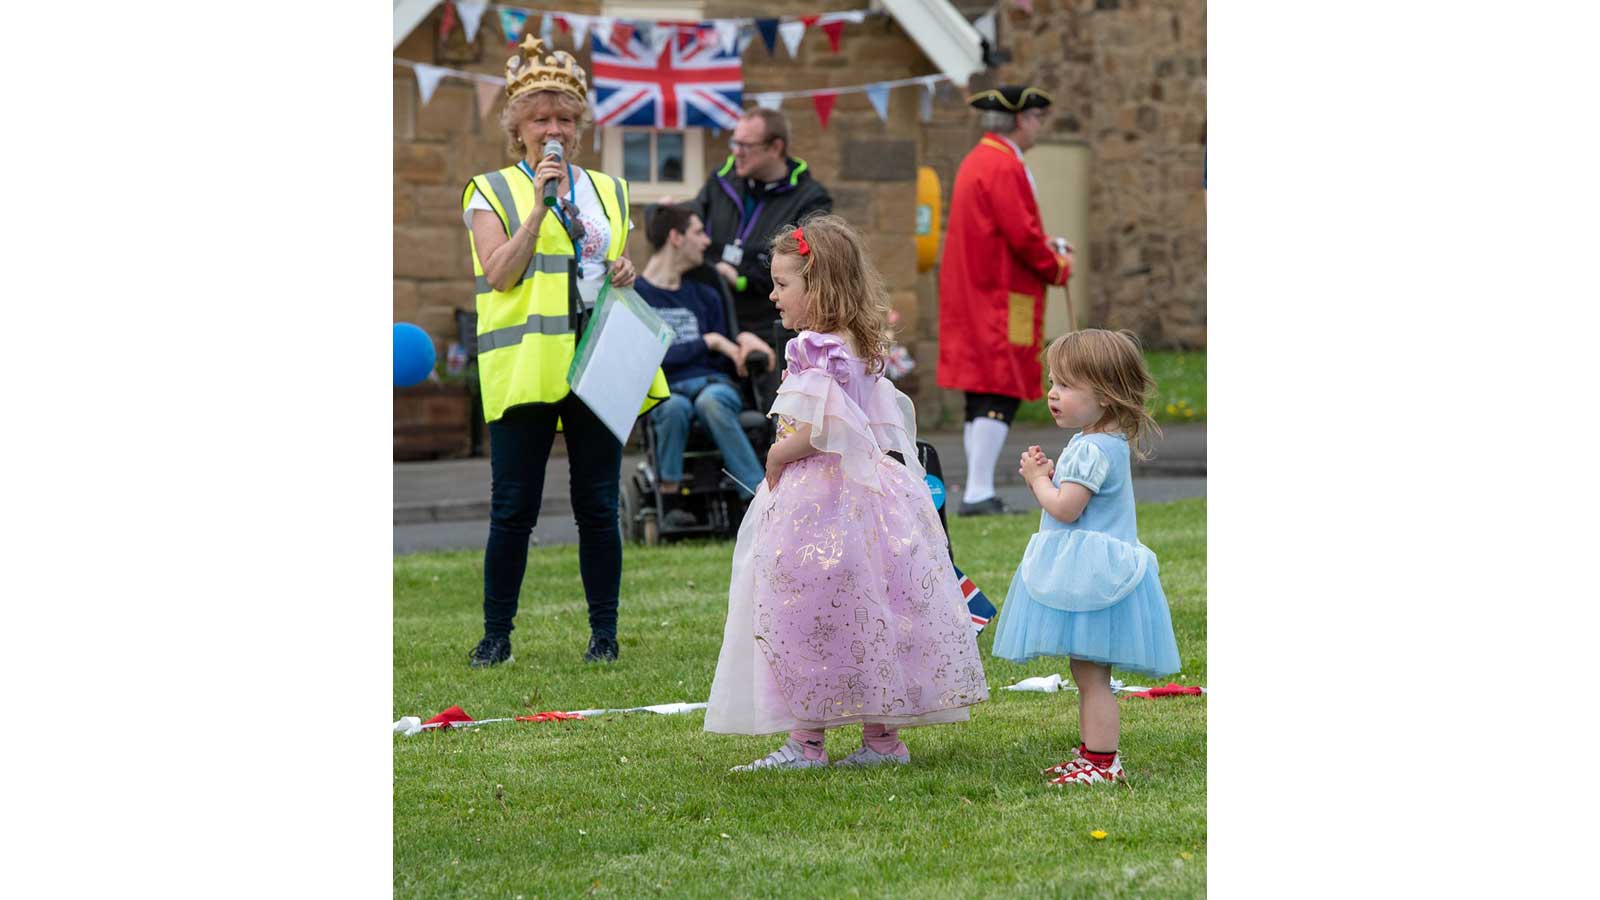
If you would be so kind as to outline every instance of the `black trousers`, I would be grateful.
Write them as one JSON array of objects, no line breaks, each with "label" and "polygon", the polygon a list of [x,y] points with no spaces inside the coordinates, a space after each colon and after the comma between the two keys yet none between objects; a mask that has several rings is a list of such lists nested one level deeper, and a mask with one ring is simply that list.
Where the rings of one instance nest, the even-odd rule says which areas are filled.
[{"label": "black trousers", "polygon": [[512,630],[527,563],[529,536],[538,519],[547,463],[559,417],[563,426],[570,468],[570,497],[579,532],[579,569],[588,605],[592,633],[615,638],[622,557],[622,544],[618,521],[618,498],[622,453],[621,443],[574,393],[557,403],[520,405],[506,410],[501,418],[488,424],[491,441],[491,521],[484,561],[484,636],[508,636]]}]

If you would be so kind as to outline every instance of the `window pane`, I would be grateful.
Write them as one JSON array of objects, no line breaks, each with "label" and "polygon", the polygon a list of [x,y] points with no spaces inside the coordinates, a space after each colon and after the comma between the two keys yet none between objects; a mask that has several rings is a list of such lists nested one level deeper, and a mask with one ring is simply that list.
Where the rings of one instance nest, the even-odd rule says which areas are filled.
[{"label": "window pane", "polygon": [[623,133],[624,177],[630,181],[642,181],[649,180],[651,170],[650,147],[651,134],[647,132],[630,132]]},{"label": "window pane", "polygon": [[658,180],[664,182],[682,182],[684,178],[684,136],[682,132],[661,131],[657,135]]}]

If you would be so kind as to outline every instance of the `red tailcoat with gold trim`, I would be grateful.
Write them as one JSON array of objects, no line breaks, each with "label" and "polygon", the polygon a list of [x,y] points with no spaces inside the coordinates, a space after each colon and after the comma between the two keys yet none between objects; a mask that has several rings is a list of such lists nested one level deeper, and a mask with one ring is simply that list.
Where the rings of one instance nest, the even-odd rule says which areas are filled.
[{"label": "red tailcoat with gold trim", "polygon": [[943,388],[1037,400],[1042,394],[1041,345],[1045,288],[1051,284],[1065,284],[1070,273],[1066,260],[1049,247],[1026,168],[1010,145],[990,132],[963,160],[954,182],[940,272],[940,314],[938,384]]}]

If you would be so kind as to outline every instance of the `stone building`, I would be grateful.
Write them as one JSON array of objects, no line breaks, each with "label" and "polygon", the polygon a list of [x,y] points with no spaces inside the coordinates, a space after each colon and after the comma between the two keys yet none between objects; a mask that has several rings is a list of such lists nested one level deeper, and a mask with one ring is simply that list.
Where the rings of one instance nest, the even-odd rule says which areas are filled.
[{"label": "stone building", "polygon": [[[919,6],[953,8],[970,21],[997,8],[997,37],[988,69],[974,73],[964,88],[945,81],[936,90],[929,119],[923,122],[919,85],[891,90],[886,121],[881,121],[864,93],[840,94],[825,130],[807,98],[782,101],[794,129],[791,154],[805,159],[835,199],[835,211],[863,230],[891,288],[900,331],[919,367],[899,384],[917,403],[923,429],[959,420],[959,394],[937,390],[937,266],[918,272],[916,245],[918,167],[936,171],[946,205],[957,166],[981,135],[964,96],[992,85],[1027,81],[1050,91],[1056,100],[1049,132],[1028,156],[1039,183],[1048,231],[1065,234],[1079,250],[1071,294],[1079,325],[1134,328],[1153,347],[1205,347],[1205,8],[1203,0],[1033,0],[1030,12],[1015,5],[929,0]],[[473,174],[505,165],[504,137],[492,114],[481,117],[474,84],[446,77],[424,107],[412,69],[394,66],[394,318],[425,327],[443,345],[455,332],[454,311],[473,304],[468,244],[460,213],[460,189]],[[793,60],[779,40],[772,55],[758,38],[743,53],[746,106],[756,93],[850,86],[961,70],[961,63],[930,43],[904,2],[882,4],[873,0],[792,0],[781,5],[702,0],[627,3],[563,0],[549,9],[660,20],[813,13],[870,8],[885,11],[845,26],[838,54],[815,28],[808,32]],[[728,134],[700,130],[651,136],[613,131],[584,135],[584,163],[623,175],[625,153],[647,160],[654,175],[681,173],[682,185],[636,182],[634,222],[651,199],[692,194],[727,155]],[[442,5],[397,42],[395,58],[500,76],[509,53],[491,8],[472,44],[458,25],[441,38]],[[1062,291],[1052,288],[1046,330],[1052,337],[1068,325]],[[641,268],[649,253],[640,227],[628,251]],[[572,51],[572,36],[557,31],[555,46]],[[575,55],[588,67],[588,44]]]}]

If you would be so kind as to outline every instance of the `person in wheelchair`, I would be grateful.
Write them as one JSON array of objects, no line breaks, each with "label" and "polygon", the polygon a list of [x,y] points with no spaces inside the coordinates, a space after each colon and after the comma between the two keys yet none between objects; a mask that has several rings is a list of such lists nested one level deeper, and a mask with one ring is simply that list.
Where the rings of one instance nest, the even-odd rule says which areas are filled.
[{"label": "person in wheelchair", "polygon": [[[738,341],[728,319],[726,299],[708,282],[685,276],[704,265],[704,253],[710,242],[698,215],[689,206],[657,204],[646,212],[646,235],[654,251],[635,284],[637,291],[677,333],[662,364],[672,395],[648,414],[654,433],[655,462],[661,497],[676,497],[684,477],[684,455],[695,420],[701,422],[722,455],[727,470],[737,482],[740,498],[747,501],[766,473],[739,419],[744,397],[732,374],[744,379],[752,374],[747,366],[750,344]],[[683,508],[666,508],[661,524],[681,528],[697,524],[694,514]]]}]

